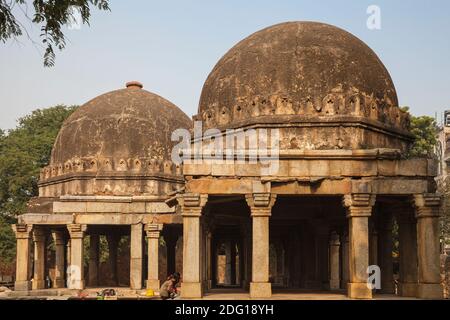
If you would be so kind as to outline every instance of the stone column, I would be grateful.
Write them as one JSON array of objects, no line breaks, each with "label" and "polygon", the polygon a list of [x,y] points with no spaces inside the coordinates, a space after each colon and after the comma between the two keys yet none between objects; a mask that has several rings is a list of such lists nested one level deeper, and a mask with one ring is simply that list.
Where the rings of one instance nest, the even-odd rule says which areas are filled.
[{"label": "stone column", "polygon": [[435,194],[414,195],[414,204],[417,221],[417,236],[418,258],[418,288],[417,297],[424,299],[443,299],[443,288],[441,283],[440,268],[440,243],[439,239],[440,235],[439,224],[441,197]]},{"label": "stone column", "polygon": [[207,195],[193,194],[184,194],[182,197],[178,198],[179,203],[181,207],[183,219],[183,270],[181,292],[182,298],[201,298],[203,293],[202,290],[201,267],[201,222],[202,211],[206,204],[208,197]]},{"label": "stone column", "polygon": [[393,239],[392,235],[393,221],[392,213],[384,212],[380,220],[378,237],[379,245],[378,244],[380,255],[379,260],[379,264],[381,271],[381,292],[391,294],[395,293],[394,279],[393,264],[393,259],[392,255],[393,249]]},{"label": "stone column", "polygon": [[[323,221],[322,221],[320,226],[316,227],[316,239],[315,237],[316,245],[316,278],[318,282],[318,286],[323,290],[330,290],[329,283],[330,278],[329,267],[329,227],[325,225]],[[296,281],[297,286],[299,281]],[[294,266],[297,264],[294,262]]]},{"label": "stone column", "polygon": [[148,268],[147,289],[151,289],[155,291],[159,291],[160,287],[159,274],[159,242],[161,231],[164,225],[160,224],[147,224],[145,227],[146,234],[148,242]]},{"label": "stone column", "polygon": [[334,231],[331,235],[329,245],[329,249],[330,281],[330,290],[336,290],[340,288],[340,258],[339,260],[340,252],[340,242],[339,235]]},{"label": "stone column", "polygon": [[86,225],[76,224],[71,224],[67,226],[70,235],[71,241],[71,247],[70,254],[71,252],[70,264],[68,274],[68,283],[67,287],[70,289],[77,289],[81,290],[85,288],[84,271],[84,249],[83,242],[84,236],[86,229]]},{"label": "stone column", "polygon": [[230,244],[230,268],[231,266],[230,283],[232,285],[236,285],[236,252],[237,254],[236,247],[236,243],[235,241],[231,241]]},{"label": "stone column", "polygon": [[353,194],[349,195],[345,195],[343,201],[344,206],[347,212],[347,216],[349,223],[349,271],[348,296],[353,299],[372,299],[372,291],[367,284],[368,276],[367,271],[369,263],[369,241],[368,220],[371,215],[372,209],[375,202],[375,196],[370,194]]},{"label": "stone column", "polygon": [[378,239],[379,235],[377,230],[373,226],[371,232],[370,230],[369,243],[369,265],[379,265],[378,252],[379,248],[378,247]]},{"label": "stone column", "polygon": [[64,280],[65,268],[65,242],[64,233],[61,231],[53,231],[52,234],[55,246],[55,278],[53,282],[53,288],[64,288],[65,286]]},{"label": "stone column", "polygon": [[94,286],[94,287],[99,285],[99,279],[98,275],[99,267],[99,250],[100,236],[97,234],[91,234],[89,237],[90,242],[89,247],[89,269],[88,280],[89,286]]},{"label": "stone column", "polygon": [[164,236],[165,244],[166,242],[167,254],[167,272],[166,270],[167,275],[173,274],[176,270],[176,246],[178,238],[178,235],[175,235],[166,233]]},{"label": "stone column", "polygon": [[399,266],[400,272],[399,291],[399,295],[405,297],[417,297],[418,277],[418,268],[417,245],[417,225],[415,217],[412,211],[413,211],[411,206],[408,210],[404,210],[397,215],[397,220],[399,227]]},{"label": "stone column", "polygon": [[341,262],[342,270],[342,274],[341,289],[346,289],[348,285],[349,279],[349,239],[348,234],[345,234],[343,238],[342,251],[342,264]]},{"label": "stone column", "polygon": [[11,226],[15,233],[17,243],[16,268],[15,291],[27,291],[31,289],[31,283],[29,275],[31,267],[30,260],[31,234],[32,229],[32,225],[19,224]]},{"label": "stone column", "polygon": [[120,239],[120,236],[114,235],[107,235],[108,251],[108,261],[110,268],[111,273],[110,278],[111,285],[115,285],[115,286],[119,285],[118,274],[117,269],[118,261],[117,257],[118,247]]},{"label": "stone column", "polygon": [[130,288],[133,290],[141,290],[143,286],[142,284],[143,276],[143,271],[142,273],[143,265],[143,225],[140,223],[131,225],[130,246]]},{"label": "stone column", "polygon": [[45,289],[45,260],[46,238],[45,233],[42,229],[36,228],[33,230],[34,252],[34,272],[32,284],[32,289],[34,290]]},{"label": "stone column", "polygon": [[272,296],[271,284],[269,281],[269,218],[271,215],[271,211],[276,199],[276,195],[268,193],[257,193],[250,195],[246,195],[246,200],[250,208],[252,219],[252,281],[250,284],[250,298],[268,298]]},{"label": "stone column", "polygon": [[212,288],[212,247],[211,249],[212,243],[212,235],[210,231],[208,231],[206,237],[206,249],[207,269],[206,271],[207,275],[207,288],[208,290]]}]

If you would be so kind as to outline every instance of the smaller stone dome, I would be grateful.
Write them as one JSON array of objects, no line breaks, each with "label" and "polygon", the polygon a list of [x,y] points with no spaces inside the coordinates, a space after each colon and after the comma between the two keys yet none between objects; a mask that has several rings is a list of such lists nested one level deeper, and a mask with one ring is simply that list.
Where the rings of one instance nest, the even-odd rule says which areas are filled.
[{"label": "smaller stone dome", "polygon": [[126,88],[107,93],[93,99],[77,109],[64,123],[57,137],[52,150],[50,165],[42,170],[39,184],[41,196],[50,197],[65,195],[166,195],[184,184],[182,177],[182,169],[171,160],[172,147],[177,143],[171,141],[171,134],[178,129],[191,129],[192,123],[188,116],[168,100],[143,89],[143,85],[136,81],[126,83]]},{"label": "smaller stone dome", "polygon": [[126,83],[126,88],[110,92],[95,98],[79,108],[65,121],[59,133],[53,148],[51,159],[51,165],[63,164],[74,159],[95,159],[99,160],[108,159],[113,161],[116,166],[121,160],[136,159],[153,159],[162,161],[171,159],[171,151],[174,144],[171,140],[171,133],[178,128],[190,129],[192,120],[177,107],[167,100],[153,93],[142,89],[144,85],[135,81]]}]

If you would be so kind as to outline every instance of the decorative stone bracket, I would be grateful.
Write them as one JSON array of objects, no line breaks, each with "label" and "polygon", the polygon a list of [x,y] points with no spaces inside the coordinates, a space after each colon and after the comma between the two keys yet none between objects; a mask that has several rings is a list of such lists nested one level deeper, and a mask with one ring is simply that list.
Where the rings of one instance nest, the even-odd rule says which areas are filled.
[{"label": "decorative stone bracket", "polygon": [[159,239],[161,232],[163,228],[163,224],[148,224],[146,225],[144,230],[145,230],[147,238],[154,239]]},{"label": "decorative stone bracket", "polygon": [[343,200],[343,205],[347,211],[347,218],[352,217],[371,217],[372,208],[375,204],[376,199],[376,195],[367,193],[368,194],[354,194],[344,195]]},{"label": "decorative stone bracket", "polygon": [[71,239],[79,239],[84,237],[84,233],[86,232],[87,228],[87,226],[86,225],[78,224],[71,224],[67,226],[70,236]]},{"label": "decorative stone bracket", "polygon": [[31,237],[31,233],[33,229],[33,225],[27,224],[16,224],[11,226],[15,234],[17,240],[18,239],[30,239]]},{"label": "decorative stone bracket", "polygon": [[182,209],[182,216],[201,216],[203,208],[205,207],[208,199],[208,194],[197,194],[188,193],[177,196],[177,199]]},{"label": "decorative stone bracket", "polygon": [[249,194],[245,196],[247,203],[251,210],[251,216],[271,216],[271,210],[275,203],[277,198],[277,194],[267,193],[252,193],[254,194]]},{"label": "decorative stone bracket", "polygon": [[441,213],[442,197],[438,194],[419,194],[413,196],[412,203],[415,209],[417,219],[429,217],[440,217]]}]

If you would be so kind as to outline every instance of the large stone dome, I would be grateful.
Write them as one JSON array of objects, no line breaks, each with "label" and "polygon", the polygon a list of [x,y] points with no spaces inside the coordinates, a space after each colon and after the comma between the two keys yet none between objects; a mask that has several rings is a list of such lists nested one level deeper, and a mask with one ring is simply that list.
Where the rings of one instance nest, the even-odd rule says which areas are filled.
[{"label": "large stone dome", "polygon": [[399,109],[395,87],[387,70],[375,53],[363,42],[348,32],[327,24],[312,22],[289,22],[276,25],[257,32],[237,44],[218,62],[205,82],[201,96],[197,118],[201,118],[207,123],[206,127],[221,126],[232,127],[246,121],[257,121],[264,116],[277,115],[302,115],[315,118],[337,115],[353,115],[366,117],[404,129],[407,127],[407,120]]},{"label": "large stone dome", "polygon": [[93,99],[76,110],[64,123],[55,142],[51,158],[51,164],[63,164],[74,159],[110,159],[114,161],[145,158],[145,159],[170,160],[171,151],[174,143],[170,141],[173,130],[180,128],[190,129],[192,121],[176,106],[162,97],[142,89],[141,83],[127,83],[127,88],[109,92]]}]

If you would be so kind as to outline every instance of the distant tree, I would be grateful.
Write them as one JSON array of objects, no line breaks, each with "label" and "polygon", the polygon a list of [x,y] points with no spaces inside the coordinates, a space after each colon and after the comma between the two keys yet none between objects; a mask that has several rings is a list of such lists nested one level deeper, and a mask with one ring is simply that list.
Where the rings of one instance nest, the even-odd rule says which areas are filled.
[{"label": "distant tree", "polygon": [[[434,118],[427,116],[422,116],[416,117],[411,115],[411,127],[410,131],[414,136],[415,140],[409,153],[409,157],[427,157],[431,158],[435,156],[435,147],[438,143],[438,127],[436,122]],[[401,109],[407,112],[409,111],[409,107],[404,107]]]},{"label": "distant tree", "polygon": [[63,121],[75,110],[76,106],[68,107],[60,105],[46,109],[39,109],[20,119],[16,128],[6,133],[0,129],[0,273],[8,273],[12,270],[15,257],[15,237],[10,225],[15,223],[17,215],[24,212],[26,204],[31,197],[39,195],[37,184],[39,177],[40,168],[46,166],[49,162],[52,147]]},{"label": "distant tree", "polygon": [[12,218],[23,212],[29,199],[34,196],[38,195],[38,189],[37,184],[39,177],[40,169],[49,163],[50,156],[52,147],[63,121],[75,110],[76,106],[68,107],[62,105],[46,109],[39,109],[33,112],[29,115],[19,119],[17,127],[6,134],[3,132],[0,136],[0,214],[7,217]]},{"label": "distant tree", "polygon": [[30,13],[27,1],[23,0],[0,0],[0,41],[5,43],[8,39],[22,36],[24,32],[30,37],[24,25],[24,21],[19,21],[17,14],[22,16],[27,20],[40,27],[40,35],[42,43],[45,48],[44,61],[45,66],[53,66],[55,62],[55,55],[54,48],[61,50],[65,48],[66,42],[63,30],[63,26],[70,26],[77,18],[77,14],[81,19],[80,23],[89,25],[91,14],[91,7],[95,7],[101,10],[110,10],[109,5],[109,0],[32,0],[33,11]]}]

